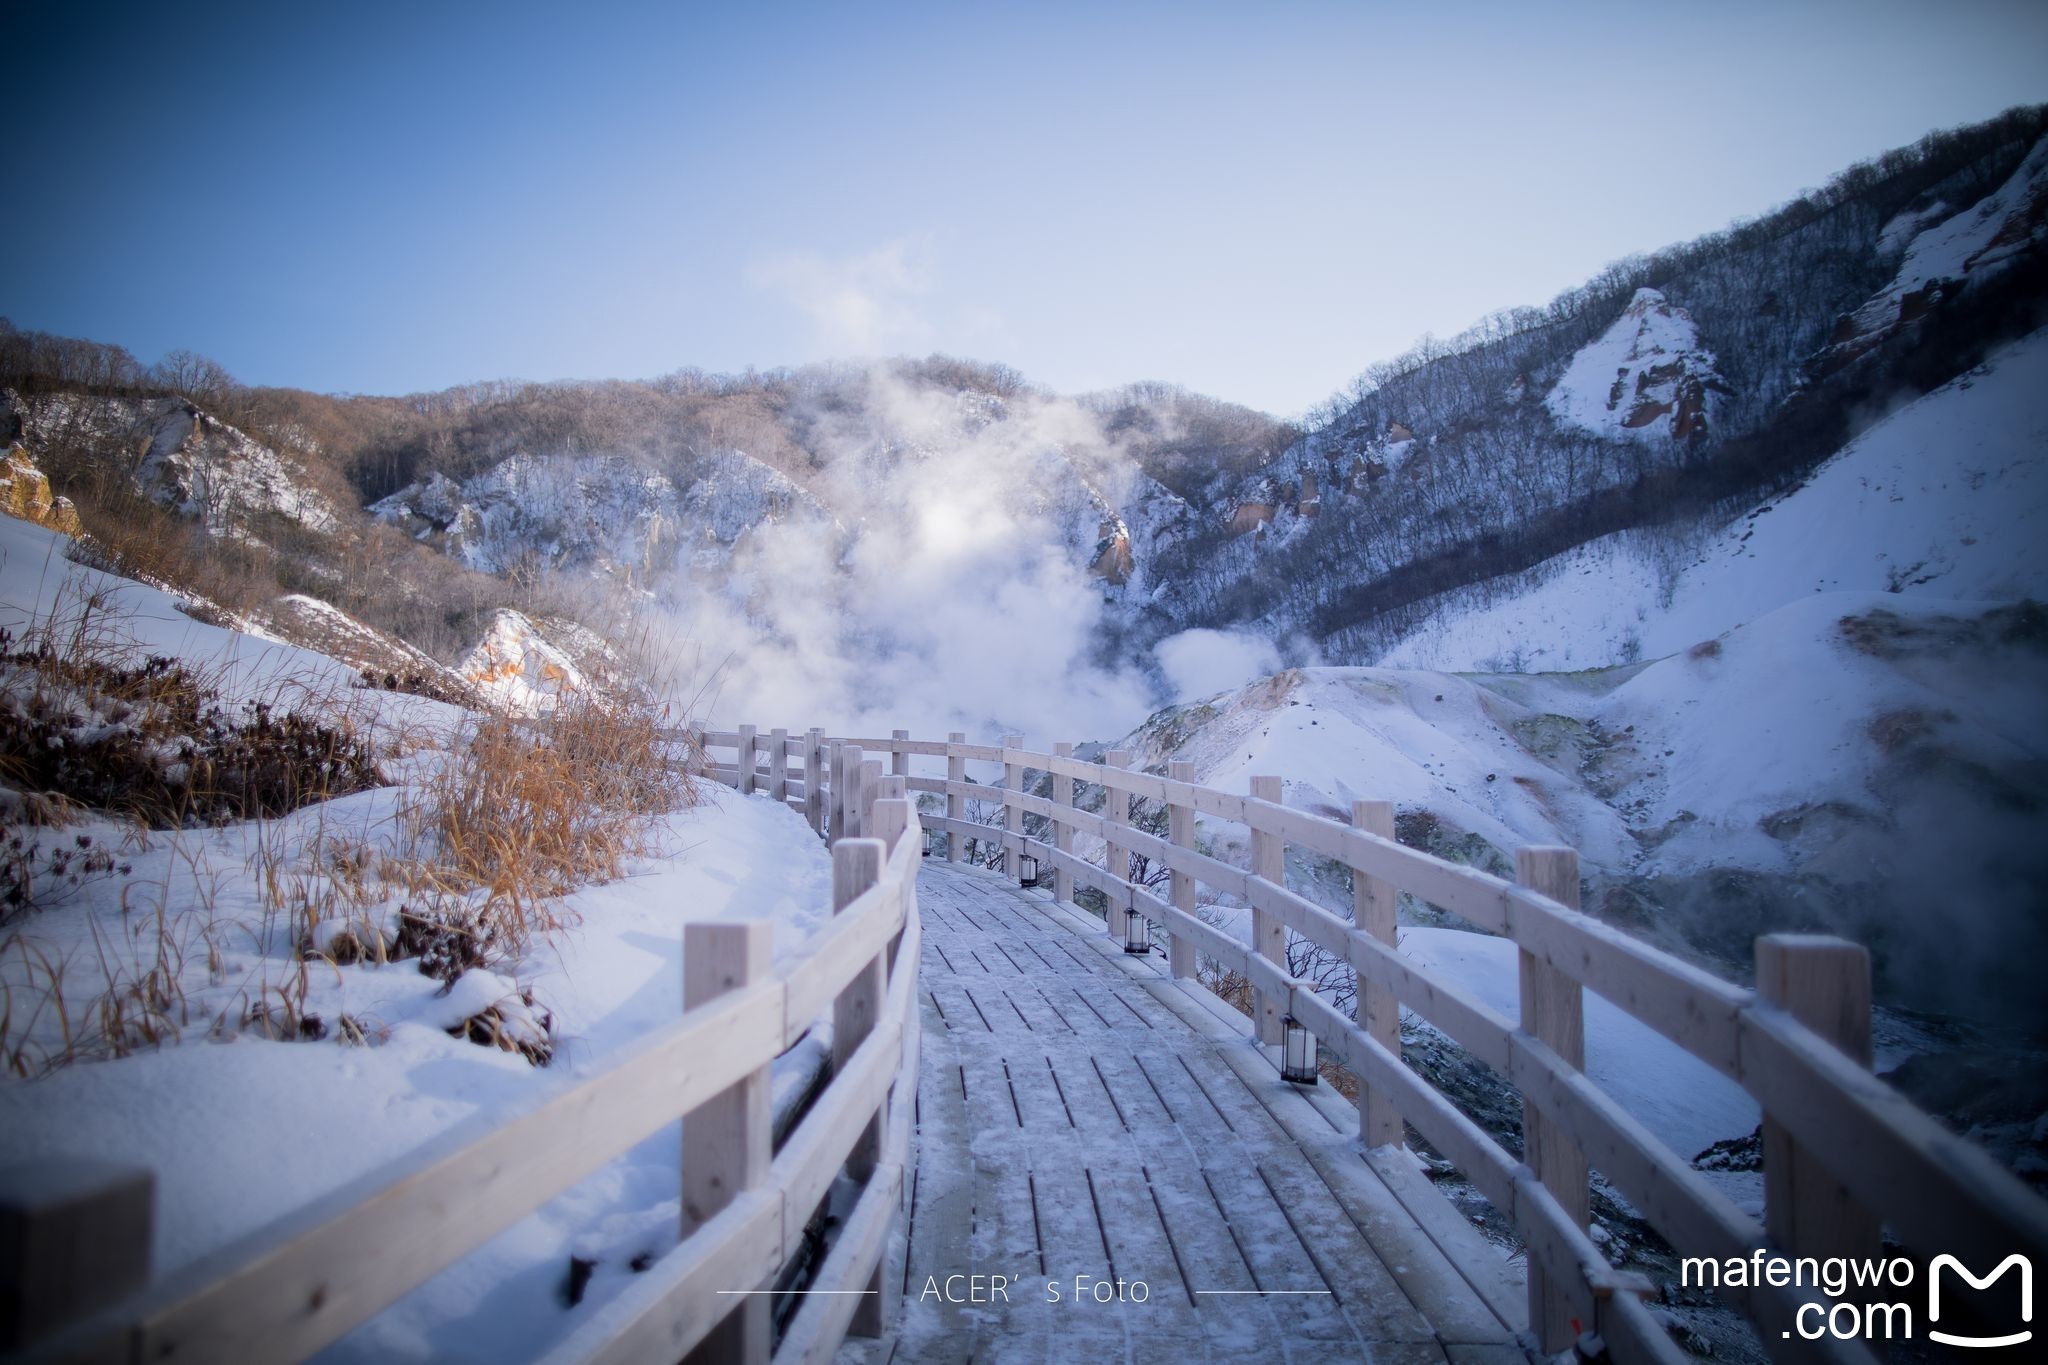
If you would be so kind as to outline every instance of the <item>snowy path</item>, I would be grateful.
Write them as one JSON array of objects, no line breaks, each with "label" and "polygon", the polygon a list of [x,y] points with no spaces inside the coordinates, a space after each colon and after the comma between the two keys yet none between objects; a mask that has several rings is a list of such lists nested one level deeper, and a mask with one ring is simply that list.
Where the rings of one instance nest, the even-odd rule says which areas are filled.
[{"label": "snowy path", "polygon": [[[904,1298],[891,1338],[847,1342],[843,1361],[1220,1360],[1248,1353],[1261,1360],[1521,1361],[1501,1314],[1518,1315],[1522,1289],[1503,1260],[1403,1158],[1363,1159],[1355,1141],[1356,1116],[1341,1099],[1284,1085],[1236,1015],[1169,980],[1162,959],[1129,957],[1094,922],[991,874],[929,861],[920,879],[924,1028],[917,1165],[907,1243],[897,1247]],[[1008,1302],[945,1302],[947,1276],[1006,1276]],[[1118,1280],[1144,1282],[1145,1302],[1096,1302]],[[991,1298],[986,1286],[959,1279],[953,1296]]]}]

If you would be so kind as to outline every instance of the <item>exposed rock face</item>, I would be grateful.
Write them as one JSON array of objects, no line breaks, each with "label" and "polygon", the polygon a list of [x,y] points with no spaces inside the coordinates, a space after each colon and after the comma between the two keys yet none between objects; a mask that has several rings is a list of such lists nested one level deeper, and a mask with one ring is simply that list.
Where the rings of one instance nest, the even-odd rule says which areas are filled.
[{"label": "exposed rock face", "polygon": [[35,464],[24,447],[16,445],[9,448],[0,463],[0,511],[72,536],[81,534],[82,527],[75,507],[69,499],[54,495],[48,478]]},{"label": "exposed rock face", "polygon": [[586,676],[566,652],[545,638],[536,623],[522,614],[508,609],[499,611],[481,641],[457,667],[456,673],[479,693],[516,714],[533,715],[554,709],[566,695],[586,687]]},{"label": "exposed rock face", "polygon": [[1821,375],[1838,370],[1968,287],[1975,287],[2021,255],[2048,249],[2048,139],[2036,145],[2014,173],[1998,190],[1965,211],[1944,216],[1945,205],[1902,215],[1886,228],[1881,241],[1893,247],[1905,240],[1901,265],[1893,282],[1852,313],[1841,317],[1813,369]]},{"label": "exposed rock face", "polygon": [[1121,518],[1103,522],[1101,535],[1092,569],[1094,574],[1114,586],[1122,586],[1130,580],[1135,568],[1128,529]]},{"label": "exposed rock face", "polygon": [[1239,504],[1234,511],[1231,523],[1232,533],[1241,535],[1255,530],[1273,520],[1277,510],[1274,504],[1269,502],[1249,502]]},{"label": "exposed rock face", "polygon": [[678,567],[717,571],[729,562],[737,545],[757,526],[789,519],[811,519],[828,528],[834,523],[814,496],[774,469],[737,451],[716,451],[695,459],[674,478],[626,457],[603,455],[513,456],[459,483],[437,473],[370,506],[371,514],[443,549],[479,572],[503,573],[524,567],[592,572],[644,584]]},{"label": "exposed rock face", "polygon": [[200,521],[210,533],[261,542],[266,522],[281,518],[317,532],[333,532],[342,522],[335,505],[312,485],[299,461],[176,398],[126,398],[59,392],[18,395],[10,391],[6,399],[28,444],[44,452],[86,449],[130,472],[137,492]]},{"label": "exposed rock face", "polygon": [[1728,391],[1716,370],[1714,356],[1700,343],[1693,317],[1654,288],[1639,289],[1618,320],[1600,338],[1577,352],[1545,402],[1559,422],[1610,437],[1682,440],[1706,435],[1715,396]]}]

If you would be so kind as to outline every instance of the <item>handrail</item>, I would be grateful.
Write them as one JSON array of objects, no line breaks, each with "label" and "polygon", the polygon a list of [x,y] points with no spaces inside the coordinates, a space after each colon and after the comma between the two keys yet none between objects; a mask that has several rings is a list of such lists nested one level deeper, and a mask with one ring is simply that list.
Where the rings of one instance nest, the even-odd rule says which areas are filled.
[{"label": "handrail", "polygon": [[[1945,1131],[1812,1026],[1816,1012],[1735,985],[1582,913],[1543,885],[1504,879],[1403,846],[1386,834],[1288,807],[1264,794],[1241,795],[1123,766],[1026,749],[1013,737],[996,746],[908,738],[834,738],[812,730],[806,769],[841,776],[858,802],[860,768],[884,754],[906,789],[946,797],[950,811],[925,817],[956,861],[966,839],[1014,857],[1027,852],[1072,884],[1101,891],[1112,910],[1135,910],[1194,952],[1173,954],[1175,977],[1194,986],[1199,955],[1238,975],[1314,1032],[1334,1060],[1454,1162],[1516,1225],[1532,1255],[1531,1321],[1545,1350],[1558,1350],[1557,1323],[1584,1324],[1624,1358],[1670,1358],[1672,1348],[1641,1300],[1648,1283],[1612,1272],[1586,1232],[1584,1169],[1590,1162],[1684,1255],[1803,1254],[1841,1232],[1792,1220],[1790,1182],[1783,1169],[1768,1169],[1765,1224],[1740,1210],[1587,1077],[1574,1055],[1583,1050],[1580,993],[1589,988],[1744,1087],[1799,1160],[1817,1163],[1849,1192],[1850,1221],[1863,1210],[1924,1254],[2048,1258],[2048,1205],[1979,1148]],[[1377,880],[1515,941],[1524,961],[1523,1019],[1512,1022],[1357,925],[1285,887],[1280,872],[1241,868],[1193,848],[1194,835],[1161,837],[1127,823],[1131,799],[1246,827],[1273,870],[1290,843],[1346,866],[1360,889]],[[1364,1027],[1368,987],[1425,1017],[1515,1087],[1529,1109],[1529,1134],[1577,1160],[1579,1174],[1556,1186],[1499,1146]],[[1077,833],[1166,867],[1180,893],[1197,882],[1246,903],[1258,924],[1277,925],[1350,964],[1359,979],[1357,1016],[1348,1017],[1269,957],[1114,870],[1066,849]],[[1767,1286],[1723,1292],[1755,1322],[1771,1355],[1868,1359],[1861,1346],[1787,1338],[1793,1314],[1818,1291]],[[1838,943],[1782,938],[1759,941],[1776,952],[1825,959]],[[1075,807],[1074,781],[1117,794],[1098,814]],[[722,769],[750,787],[759,769],[749,748]],[[707,749],[751,743],[749,730],[695,734]],[[1004,765],[1001,783],[965,781],[966,761]],[[989,801],[1001,828],[965,819],[962,799]],[[909,776],[913,756],[946,760],[945,778]],[[1547,851],[1562,876],[1576,898],[1576,862],[1568,850]],[[1024,789],[1032,771],[1054,778],[1051,799]],[[1041,838],[1022,832],[1021,815],[1046,821]],[[823,778],[825,801],[841,802]]]},{"label": "handrail", "polygon": [[[922,837],[914,807],[906,799],[871,799],[866,823],[886,837],[835,848],[835,862],[864,842],[878,850],[872,884],[855,887],[785,973],[767,967],[767,922],[695,922],[684,926],[686,979],[696,960],[727,962],[734,983],[687,1005],[681,1018],[627,1048],[596,1074],[534,1100],[516,1113],[479,1116],[170,1276],[31,1344],[26,1358],[299,1360],[319,1350],[680,1116],[688,1150],[694,1116],[750,1085],[763,1097],[733,1152],[728,1125],[685,1163],[686,1207],[696,1159],[732,1163],[737,1194],[553,1352],[561,1360],[680,1357],[715,1332],[728,1332],[745,1358],[766,1360],[765,1299],[717,1292],[774,1275],[805,1248],[805,1229],[842,1169],[866,1182],[857,1213],[864,1241],[833,1248],[824,1272],[874,1277],[884,1245],[871,1234],[877,1220],[886,1229],[901,1202],[918,1048],[916,881]],[[767,1069],[833,1003],[891,976],[869,1034],[848,1042],[849,1052],[771,1161]],[[89,1244],[110,1209],[90,1199],[34,1212],[64,1244]],[[885,1134],[879,1162],[855,1172],[857,1143],[870,1123]],[[800,1359],[818,1359],[834,1324],[811,1322]],[[141,1180],[143,1241],[150,1212],[148,1180]]]}]

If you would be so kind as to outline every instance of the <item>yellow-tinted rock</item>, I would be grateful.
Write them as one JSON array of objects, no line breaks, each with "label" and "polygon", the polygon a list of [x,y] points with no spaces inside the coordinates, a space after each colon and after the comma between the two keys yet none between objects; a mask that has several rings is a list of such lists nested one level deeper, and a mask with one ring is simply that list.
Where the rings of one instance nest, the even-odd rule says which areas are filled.
[{"label": "yellow-tinted rock", "polygon": [[16,445],[9,448],[0,464],[0,510],[18,518],[29,520],[69,535],[79,535],[83,529],[75,507],[69,499],[55,496],[47,477],[35,464],[24,447]]}]

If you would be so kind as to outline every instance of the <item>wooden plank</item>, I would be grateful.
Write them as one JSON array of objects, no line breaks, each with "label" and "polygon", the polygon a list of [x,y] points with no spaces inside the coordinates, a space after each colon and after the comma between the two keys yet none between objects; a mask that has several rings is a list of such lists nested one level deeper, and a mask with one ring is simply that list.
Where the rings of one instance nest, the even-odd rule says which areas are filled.
[{"label": "wooden plank", "polygon": [[[1196,840],[1196,818],[1193,806],[1183,803],[1169,804],[1169,839],[1176,852],[1193,852]],[[1191,918],[1195,917],[1197,891],[1195,879],[1191,872],[1176,867],[1169,861],[1170,875],[1169,888],[1172,907]],[[1170,972],[1175,979],[1190,979],[1196,976],[1197,964],[1194,941],[1183,931],[1172,934],[1169,951]],[[1192,782],[1195,764],[1188,760],[1174,760],[1169,763],[1169,775],[1179,783]]]},{"label": "wooden plank", "polygon": [[579,1365],[583,1362],[630,1365],[650,1360],[681,1360],[703,1341],[716,1322],[732,1308],[734,1285],[754,1285],[774,1275],[782,1262],[782,1203],[779,1191],[763,1189],[743,1193],[689,1239],[656,1262],[595,1311],[542,1357],[543,1365]]},{"label": "wooden plank", "polygon": [[868,1295],[883,1296],[869,1284],[879,1263],[895,1216],[903,1179],[902,1167],[890,1164],[878,1168],[830,1248],[807,1297],[786,1332],[774,1356],[777,1362],[786,1360],[803,1365],[823,1365],[834,1358]]},{"label": "wooden plank", "polygon": [[[683,1116],[681,1235],[687,1239],[741,1194],[766,1183],[773,1155],[770,1066],[763,1064]],[[758,920],[733,923],[705,922],[684,925],[684,1008],[699,1008],[771,976],[774,925]],[[690,1361],[766,1362],[771,1352],[769,1302],[765,1296],[752,1295],[739,1298],[691,1352]],[[750,755],[751,735],[743,729],[742,752]]]},{"label": "wooden plank", "polygon": [[805,818],[811,828],[821,834],[827,833],[824,805],[823,783],[825,754],[821,728],[813,727],[806,732],[803,753],[803,793]]},{"label": "wooden plank", "polygon": [[[1869,950],[1841,939],[1812,935],[1774,934],[1758,938],[1755,945],[1757,990],[1763,1002],[1787,1012],[1863,1067],[1871,1066],[1871,972]],[[1795,1256],[1873,1258],[1882,1252],[1879,1221],[1828,1171],[1825,1152],[1807,1149],[1766,1112],[1762,1127],[1765,1180],[1765,1226],[1772,1240]]]},{"label": "wooden plank", "polygon": [[964,838],[957,827],[965,821],[965,799],[956,786],[964,783],[966,761],[959,751],[965,740],[965,732],[949,732],[945,752],[947,759],[947,779],[945,789],[947,793],[947,861],[958,864],[964,852]]},{"label": "wooden plank", "polygon": [[1107,1160],[1092,1155],[1087,1171],[1087,1184],[1109,1243],[1109,1255],[1116,1277],[1127,1283],[1141,1280],[1147,1287],[1147,1298],[1142,1308],[1124,1308],[1124,1312],[1141,1314],[1147,1334],[1187,1334],[1200,1332],[1197,1298],[1182,1277],[1179,1260],[1157,1208],[1147,1178],[1135,1160]]},{"label": "wooden plank", "polygon": [[514,1117],[482,1116],[173,1275],[132,1311],[151,1359],[178,1353],[189,1359],[294,1360],[310,1355],[636,1143],[762,1065],[778,1053],[784,987],[769,981],[686,1013],[676,1024],[629,1049],[601,1074]]},{"label": "wooden plank", "polygon": [[[944,756],[948,750],[948,745],[937,741],[925,741],[898,739],[893,734],[891,738],[849,736],[833,737],[834,741],[860,747],[873,753],[898,752],[908,754],[934,756]],[[978,753],[968,757],[980,757]]]},{"label": "wooden plank", "polygon": [[[1283,967],[1286,960],[1285,922],[1269,908],[1260,908],[1260,896],[1253,895],[1251,952]],[[1284,881],[1284,839],[1254,825],[1252,835],[1252,873],[1272,886],[1279,888]],[[1284,999],[1275,999],[1270,992],[1254,988],[1253,1011],[1256,1035],[1261,1043],[1274,1046],[1282,1042],[1282,1017],[1285,1007]],[[1251,793],[1258,800],[1278,804],[1282,795],[1282,780],[1279,776],[1259,775],[1250,778]]]},{"label": "wooden plank", "polygon": [[[835,1072],[842,1070],[879,1021],[887,985],[882,954],[878,951],[864,961],[834,1001],[833,1060]],[[835,916],[845,912],[865,893],[878,885],[887,847],[881,839],[845,839],[832,846],[832,890]],[[848,1175],[857,1180],[865,1179],[880,1160],[881,1122],[877,1115],[866,1118],[847,1158]]]},{"label": "wooden plank", "polygon": [[[1109,938],[1122,939],[1125,928],[1124,917],[1130,906],[1130,858],[1128,837],[1130,821],[1130,796],[1126,788],[1105,781],[1103,813],[1105,824],[1104,872],[1108,880],[1104,888],[1108,900],[1105,928]],[[1130,754],[1122,749],[1105,752],[1102,772],[1106,778],[1130,765]]]},{"label": "wooden plank", "polygon": [[[1365,944],[1353,941],[1349,955],[1356,977],[1354,1016],[1359,1028],[1396,1056],[1402,1055],[1399,1031],[1399,1000],[1394,990],[1367,975],[1363,963],[1367,955]],[[1398,887],[1385,879],[1354,870],[1352,874],[1354,906],[1354,936],[1398,952]],[[1360,1140],[1369,1148],[1404,1142],[1402,1117],[1390,1097],[1374,1087],[1362,1087],[1360,1108]],[[1352,812],[1354,826],[1368,833],[1391,841],[1395,834],[1395,813],[1392,801],[1356,800]]]},{"label": "wooden plank", "polygon": [[[1054,821],[1054,844],[1057,852],[1071,856],[1074,842],[1074,785],[1071,777],[1054,769],[1051,778],[1051,803],[1054,808],[1049,817]],[[1069,903],[1073,900],[1074,886],[1073,874],[1056,858],[1053,862],[1054,874],[1054,899],[1061,903]],[[1062,741],[1054,744],[1055,758],[1071,758],[1075,746],[1072,742]]]},{"label": "wooden plank", "polygon": [[1632,938],[1626,934],[1526,888],[1510,888],[1511,934],[1520,948],[1581,983],[1732,1078],[1740,1080],[1737,1016],[1754,995]]},{"label": "wooden plank", "polygon": [[776,728],[771,731],[767,746],[768,770],[767,790],[770,796],[777,801],[786,801],[788,794],[788,774],[787,759],[789,747],[789,737],[786,728]]},{"label": "wooden plank", "polygon": [[[1011,840],[1021,837],[1022,809],[1019,802],[1023,795],[1023,767],[1020,763],[1011,761],[1011,750],[1021,749],[1022,741],[1021,736],[1004,736],[1003,743],[1005,755],[1002,826],[1006,836],[1005,848],[1011,848]],[[1022,873],[1019,854],[1013,851],[1008,858],[1005,870],[1013,881],[1021,881]]]},{"label": "wooden plank", "polygon": [[787,989],[787,1014],[782,1030],[784,1048],[792,1045],[828,1005],[862,973],[868,971],[873,961],[902,927],[904,920],[902,898],[876,894],[844,906],[826,926],[807,938],[800,961],[790,972]]},{"label": "wooden plank", "polygon": [[156,1176],[150,1169],[76,1157],[62,1157],[0,1169],[0,1351],[20,1350],[144,1287],[149,1277]]},{"label": "wooden plank", "polygon": [[757,743],[755,726],[742,724],[738,729],[736,766],[738,779],[737,789],[742,796],[751,795],[756,788],[757,765]]},{"label": "wooden plank", "polygon": [[[1568,1066],[1583,1071],[1585,1061],[1583,989],[1574,979],[1523,949],[1518,952],[1521,1029],[1546,1046]],[[1524,1160],[1575,1230],[1585,1228],[1591,1213],[1588,1161],[1576,1140],[1540,1107],[1524,1097]],[[1529,1276],[1529,1319],[1542,1351],[1562,1351],[1581,1334],[1582,1324],[1591,1319],[1585,1304],[1536,1257],[1532,1257]],[[1523,847],[1516,854],[1517,882],[1575,910],[1580,893],[1577,854],[1569,848]]]}]

